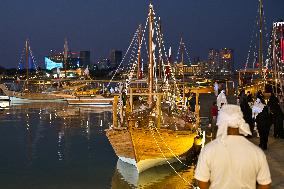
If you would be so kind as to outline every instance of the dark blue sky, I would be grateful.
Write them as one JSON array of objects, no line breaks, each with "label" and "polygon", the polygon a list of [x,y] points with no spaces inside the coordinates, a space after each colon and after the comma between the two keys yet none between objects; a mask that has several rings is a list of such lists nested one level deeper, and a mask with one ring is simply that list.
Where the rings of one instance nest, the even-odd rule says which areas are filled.
[{"label": "dark blue sky", "polygon": [[[68,37],[69,47],[72,51],[87,50],[91,50],[92,60],[108,56],[110,49],[120,49],[125,51],[138,24],[144,23],[147,15],[149,1],[135,0],[0,0],[0,65],[9,68],[17,66],[24,46],[24,42],[27,37],[30,39],[32,50],[38,62],[43,65],[43,57],[52,49],[59,51],[63,49],[64,38]],[[155,10],[159,14],[162,19],[164,34],[166,43],[172,45],[174,53],[177,51],[177,45],[182,35],[192,57],[199,56],[203,58],[207,57],[208,48],[220,48],[225,47],[235,49],[235,60],[237,65],[244,65],[248,50],[250,38],[257,13],[258,0],[153,0]],[[273,21],[284,18],[284,0],[264,0],[264,9],[266,18],[267,26],[270,30]]]}]

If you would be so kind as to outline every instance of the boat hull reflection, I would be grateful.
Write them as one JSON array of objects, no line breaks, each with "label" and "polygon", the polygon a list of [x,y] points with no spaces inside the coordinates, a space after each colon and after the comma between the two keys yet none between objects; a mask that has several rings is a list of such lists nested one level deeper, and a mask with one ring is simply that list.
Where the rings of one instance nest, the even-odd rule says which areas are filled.
[{"label": "boat hull reflection", "polygon": [[[175,188],[190,188],[190,184],[183,182],[180,178],[169,165],[163,165],[158,167],[154,167],[147,170],[141,173],[138,173],[136,167],[133,165],[126,163],[119,159],[112,179],[112,189],[129,188],[171,188],[172,185],[174,189]],[[179,163],[176,163],[172,165],[177,172],[185,179],[192,184],[193,181],[193,174],[194,166],[185,168],[185,166]]]}]

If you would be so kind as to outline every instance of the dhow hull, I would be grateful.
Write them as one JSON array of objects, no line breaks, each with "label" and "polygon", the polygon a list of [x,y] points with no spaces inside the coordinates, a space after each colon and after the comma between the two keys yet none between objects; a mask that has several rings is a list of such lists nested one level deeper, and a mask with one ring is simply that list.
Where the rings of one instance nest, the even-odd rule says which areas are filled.
[{"label": "dhow hull", "polygon": [[144,129],[136,128],[126,129],[128,128],[120,129],[116,129],[113,128],[106,130],[106,134],[115,152],[119,159],[127,163],[134,165],[139,173],[152,167],[172,162],[177,161],[177,158],[181,158],[185,156],[188,151],[192,148],[196,134],[190,131],[174,131],[166,129]]}]

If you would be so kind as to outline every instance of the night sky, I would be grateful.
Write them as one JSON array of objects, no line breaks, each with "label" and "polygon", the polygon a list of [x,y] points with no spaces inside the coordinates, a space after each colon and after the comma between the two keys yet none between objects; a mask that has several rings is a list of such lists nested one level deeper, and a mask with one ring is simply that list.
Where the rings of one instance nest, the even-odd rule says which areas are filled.
[{"label": "night sky", "polygon": [[[144,24],[147,14],[149,1],[135,0],[0,0],[0,65],[8,68],[17,67],[24,44],[26,38],[29,38],[34,56],[36,57],[38,63],[43,67],[44,57],[52,49],[58,51],[63,51],[64,37],[68,37],[69,47],[72,51],[90,50],[92,55],[91,61],[97,60],[101,57],[108,57],[110,49],[122,49],[125,53],[133,34],[140,23]],[[243,66],[246,59],[252,33],[257,14],[258,0],[157,0],[153,0],[155,10],[162,19],[164,34],[166,43],[172,47],[175,54],[181,36],[183,36],[185,42],[190,51],[191,58],[199,56],[204,59],[207,58],[208,49],[227,47],[235,50],[235,57],[236,67]],[[264,0],[264,9],[267,27],[270,31],[272,22],[284,18],[284,0]]]}]

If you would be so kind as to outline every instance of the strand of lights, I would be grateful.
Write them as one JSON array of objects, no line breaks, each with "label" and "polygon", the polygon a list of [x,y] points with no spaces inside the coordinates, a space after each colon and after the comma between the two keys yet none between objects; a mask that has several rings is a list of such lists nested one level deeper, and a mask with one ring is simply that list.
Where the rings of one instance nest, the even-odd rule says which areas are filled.
[{"label": "strand of lights", "polygon": [[138,34],[138,30],[137,29],[134,35],[128,48],[123,58],[115,72],[112,77],[110,81],[107,86],[108,88],[110,84],[113,80],[119,69],[124,61],[124,60],[126,57],[130,49],[135,38]]},{"label": "strand of lights", "polygon": [[[175,78],[173,70],[170,64],[168,63],[169,68],[171,76],[171,77],[174,81],[175,88],[174,88],[175,90],[173,94],[172,95],[172,104],[174,103],[175,105],[176,98],[179,97],[179,99],[182,99],[180,93],[180,91],[178,89],[177,83]],[[163,35],[160,33],[158,32],[160,32],[158,28],[159,28],[158,22],[156,19],[155,22],[154,21],[156,32],[159,34],[156,36],[161,36],[161,39],[162,45],[159,45],[164,47],[164,52],[165,52],[165,48],[164,44]],[[167,59],[168,60],[167,54],[165,53],[165,56]],[[161,40],[156,40],[159,41]]]},{"label": "strand of lights", "polygon": [[[147,18],[146,23],[144,29],[142,32],[142,39],[140,44],[139,45],[138,50],[140,49],[141,51],[141,46],[143,42],[145,34],[147,23],[148,25],[148,20]],[[118,115],[122,116],[124,116],[119,114],[121,114],[121,109],[123,108],[122,95],[119,100],[118,108],[119,112],[118,110]],[[128,85],[130,84],[132,77],[131,79],[129,74],[128,76],[128,81],[126,85],[126,93],[128,90]],[[137,38],[138,40],[139,29],[139,27],[136,32],[137,36]],[[131,43],[131,45],[134,41],[137,42],[137,40],[136,41],[134,37]],[[128,49],[127,53],[129,51],[130,47],[130,45]],[[124,58],[124,60],[126,56],[125,54]],[[137,55],[137,59],[138,61],[138,57]],[[138,51],[137,54],[138,56]],[[133,59],[132,57],[131,59]]]},{"label": "strand of lights", "polygon": [[184,43],[184,51],[185,51],[189,61],[189,65],[191,65],[191,59],[189,53],[191,51],[188,51],[186,45]]},{"label": "strand of lights", "polygon": [[20,70],[21,63],[22,65],[23,63],[23,59],[25,52],[25,46],[22,51],[22,52],[19,63],[18,64],[18,70]]},{"label": "strand of lights", "polygon": [[[253,40],[254,33],[256,32],[255,29],[255,27],[253,27],[253,28],[250,41],[248,54],[245,65],[245,72],[247,70],[248,64],[250,57],[252,48]],[[256,25],[257,23],[257,15],[255,19]]]},{"label": "strand of lights", "polygon": [[32,61],[35,67],[37,73],[38,71],[38,67],[35,57],[34,58],[30,45],[29,48],[30,55],[32,59]]},{"label": "strand of lights", "polygon": [[134,63],[133,64],[132,68],[127,81],[126,88],[126,93],[128,90],[128,86],[130,86],[130,82],[132,81],[134,74],[134,72],[138,64],[138,58],[139,50],[141,50],[141,47],[145,38],[145,33],[148,21],[147,20],[143,31],[142,32],[142,37],[140,45],[139,43],[139,39],[138,41],[138,45],[139,45],[136,57],[137,57]]},{"label": "strand of lights", "polygon": [[179,56],[181,49],[181,47],[182,45],[186,54],[190,65],[191,65],[191,59],[189,55],[189,51],[188,53],[186,46],[184,42],[182,42],[182,39],[179,44],[178,50],[176,58],[176,62],[178,62]]},{"label": "strand of lights", "polygon": [[[176,94],[177,92],[177,96],[179,96],[179,90],[175,90],[173,94],[170,94],[171,96],[169,100],[172,104],[175,104],[176,96],[175,92]],[[170,71],[171,77],[174,81],[175,89],[177,89],[177,85],[175,77],[171,66],[169,62],[168,61],[168,66]],[[164,47],[164,53],[167,60],[169,60],[169,58],[167,56],[165,49],[163,37],[163,34],[160,34],[162,41],[161,39],[162,45],[160,46]],[[157,26],[158,25],[156,20],[155,22],[155,26]],[[159,32],[159,30],[156,31]],[[157,28],[159,27],[154,27]]]}]

